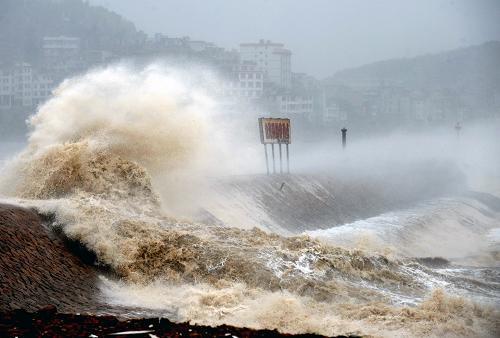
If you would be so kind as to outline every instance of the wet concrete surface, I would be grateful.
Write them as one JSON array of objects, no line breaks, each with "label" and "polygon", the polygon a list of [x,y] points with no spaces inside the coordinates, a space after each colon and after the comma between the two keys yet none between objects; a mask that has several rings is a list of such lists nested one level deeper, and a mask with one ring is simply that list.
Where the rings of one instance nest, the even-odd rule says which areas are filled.
[{"label": "wet concrete surface", "polygon": [[0,310],[23,309],[33,311],[50,304],[57,306],[61,311],[78,311],[82,312],[95,310],[97,306],[96,297],[98,291],[96,287],[97,275],[95,269],[70,252],[64,240],[45,227],[39,215],[33,211],[18,207],[0,204]]}]

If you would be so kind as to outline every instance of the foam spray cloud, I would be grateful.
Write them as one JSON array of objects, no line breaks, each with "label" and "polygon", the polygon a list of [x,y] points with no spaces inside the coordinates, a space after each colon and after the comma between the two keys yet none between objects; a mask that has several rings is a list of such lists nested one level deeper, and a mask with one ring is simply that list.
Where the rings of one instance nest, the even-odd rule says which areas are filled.
[{"label": "foam spray cloud", "polygon": [[[63,83],[30,121],[32,128],[28,148],[13,161],[3,174],[0,191],[5,195],[19,198],[22,204],[34,207],[41,213],[55,216],[53,226],[61,229],[66,236],[81,243],[96,254],[99,262],[110,267],[120,280],[102,279],[102,295],[114,303],[175,311],[178,319],[211,324],[225,323],[258,327],[277,328],[289,332],[318,332],[328,334],[350,333],[356,330],[364,334],[439,334],[449,329],[458,334],[488,334],[495,332],[494,323],[499,314],[436,292],[431,299],[412,309],[391,306],[392,300],[405,293],[424,297],[428,290],[422,281],[414,278],[416,271],[430,280],[433,272],[412,261],[328,246],[307,236],[285,237],[255,229],[245,230],[239,228],[186,222],[173,217],[180,204],[189,204],[190,187],[195,189],[205,176],[226,165],[224,132],[214,124],[215,102],[199,85],[193,85],[188,73],[151,66],[139,71],[123,66],[116,66],[93,72]],[[463,323],[465,317],[475,321],[471,328]]]},{"label": "foam spray cloud", "polygon": [[[20,160],[30,161],[62,147],[76,146],[92,153],[103,153],[136,163],[147,171],[164,199],[164,207],[169,210],[182,209],[190,203],[204,184],[196,178],[213,175],[215,170],[228,169],[229,163],[224,161],[226,149],[223,130],[214,128],[214,121],[217,106],[205,89],[208,81],[216,81],[208,71],[200,69],[196,77],[199,82],[195,85],[192,73],[177,70],[158,65],[152,65],[140,70],[132,70],[130,66],[122,64],[93,72],[64,82],[56,89],[51,100],[45,103],[29,121],[31,129],[28,148]],[[30,182],[25,186],[8,184],[15,189],[32,189],[35,184],[44,184],[42,176],[47,179],[51,169],[44,173],[32,168],[38,182]],[[52,173],[51,178],[57,179]]]}]

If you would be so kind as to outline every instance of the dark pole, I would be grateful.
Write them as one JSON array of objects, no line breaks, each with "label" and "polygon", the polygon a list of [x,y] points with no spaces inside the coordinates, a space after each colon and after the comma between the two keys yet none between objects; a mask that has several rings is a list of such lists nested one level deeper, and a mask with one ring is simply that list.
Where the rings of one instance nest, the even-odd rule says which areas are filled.
[{"label": "dark pole", "polygon": [[267,176],[268,175],[270,174],[269,170],[268,155],[267,150],[267,146],[264,142],[265,155],[266,163]]},{"label": "dark pole", "polygon": [[289,145],[290,144],[286,143],[286,148],[287,164],[287,171],[288,175],[290,173],[289,160]]},{"label": "dark pole", "polygon": [[273,167],[273,171],[274,175],[276,173],[275,162],[275,156],[274,147],[274,143],[270,144],[272,145],[272,157]]},{"label": "dark pole", "polygon": [[280,167],[280,174],[283,174],[282,161],[282,147],[280,142],[279,144],[279,151]]},{"label": "dark pole", "polygon": [[460,132],[462,127],[461,126],[460,122],[457,122],[455,126],[455,129],[457,134],[457,138],[461,137],[460,136]]},{"label": "dark pole", "polygon": [[345,150],[346,146],[346,136],[347,130],[345,127],[341,129],[342,135],[342,146]]}]

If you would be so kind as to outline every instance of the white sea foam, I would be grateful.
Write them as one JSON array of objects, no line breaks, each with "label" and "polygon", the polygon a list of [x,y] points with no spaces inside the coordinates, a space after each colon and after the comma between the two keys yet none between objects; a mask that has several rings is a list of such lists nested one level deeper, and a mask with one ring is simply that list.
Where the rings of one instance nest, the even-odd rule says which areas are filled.
[{"label": "white sea foam", "polygon": [[[322,238],[347,240],[351,233],[376,236],[379,246],[391,243],[398,254],[389,256],[366,247],[361,250],[323,243],[306,235],[289,237],[274,233],[289,230],[274,222],[266,211],[266,203],[277,195],[273,180],[261,180],[269,200],[255,200],[250,193],[230,205],[239,205],[242,220],[233,212],[225,213],[219,202],[217,215],[226,215],[224,225],[211,225],[192,222],[183,217],[193,205],[206,206],[205,199],[212,196],[205,177],[215,175],[220,168],[230,170],[232,157],[227,155],[224,131],[214,121],[215,101],[209,94],[183,78],[183,74],[156,66],[137,71],[120,66],[101,70],[64,82],[30,121],[32,130],[27,148],[6,167],[1,176],[0,191],[20,204],[36,208],[40,213],[53,216],[53,226],[61,229],[66,236],[80,242],[97,255],[99,262],[108,265],[120,280],[102,278],[100,287],[106,300],[113,304],[163,310],[179,319],[211,324],[223,323],[261,328],[276,328],[288,332],[339,334],[355,333],[390,336],[411,335],[437,336],[447,332],[453,335],[495,335],[498,313],[461,299],[447,296],[440,291],[431,294],[433,288],[458,284],[459,278],[445,279],[408,256],[456,252],[457,245],[440,245],[446,233],[459,241],[473,240],[472,251],[483,247],[477,244],[491,228],[490,216],[484,215],[476,206],[464,207],[463,202],[441,201],[426,210],[427,216],[409,211],[397,212],[310,234]],[[300,190],[315,200],[332,197],[330,190],[319,182],[308,181],[304,176],[290,176],[287,182],[288,195]],[[414,307],[403,307],[400,303],[410,303],[409,299],[428,299]],[[252,223],[266,222],[264,231],[252,227]],[[397,238],[406,246],[398,245]]]}]

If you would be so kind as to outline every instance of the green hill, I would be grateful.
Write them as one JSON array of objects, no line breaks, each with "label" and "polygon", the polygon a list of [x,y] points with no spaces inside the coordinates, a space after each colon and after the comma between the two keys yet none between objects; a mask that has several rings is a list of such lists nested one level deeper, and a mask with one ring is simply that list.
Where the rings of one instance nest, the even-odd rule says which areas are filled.
[{"label": "green hill", "polygon": [[133,49],[138,45],[142,44],[146,37],[144,33],[137,30],[133,23],[102,7],[92,6],[81,0],[1,0],[0,5],[0,61],[9,62],[22,60],[35,64],[40,60],[41,48],[41,43],[44,36],[58,36],[62,35],[80,37],[83,50],[106,50],[117,53],[123,53]]}]

